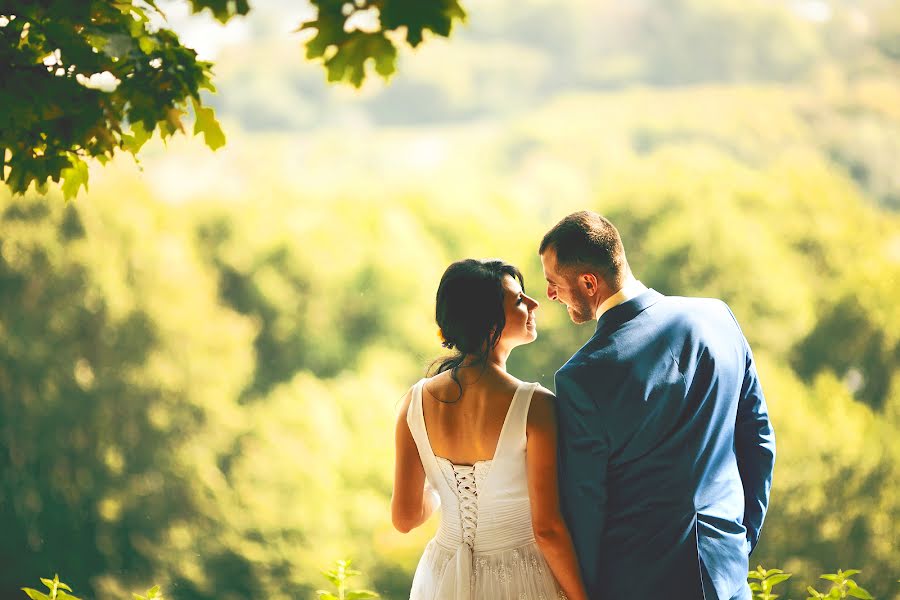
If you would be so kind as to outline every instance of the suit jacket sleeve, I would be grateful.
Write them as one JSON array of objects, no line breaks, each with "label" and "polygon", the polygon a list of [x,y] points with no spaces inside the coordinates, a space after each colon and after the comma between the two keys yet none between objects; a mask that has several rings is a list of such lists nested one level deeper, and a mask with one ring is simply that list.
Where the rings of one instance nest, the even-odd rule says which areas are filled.
[{"label": "suit jacket sleeve", "polygon": [[564,368],[556,374],[555,382],[557,397],[559,432],[559,480],[562,510],[572,535],[576,551],[588,589],[600,589],[593,586],[601,584],[592,580],[598,573],[599,552],[606,519],[607,483],[607,467],[609,455],[609,446],[596,401],[589,392],[588,384],[577,373]]},{"label": "suit jacket sleeve", "polygon": [[735,433],[735,444],[738,466],[744,490],[745,502],[744,524],[747,530],[748,542],[748,552],[752,552],[758,541],[768,505],[775,458],[775,439],[766,404],[750,348],[744,339],[744,344],[746,356],[745,371],[737,413]]}]

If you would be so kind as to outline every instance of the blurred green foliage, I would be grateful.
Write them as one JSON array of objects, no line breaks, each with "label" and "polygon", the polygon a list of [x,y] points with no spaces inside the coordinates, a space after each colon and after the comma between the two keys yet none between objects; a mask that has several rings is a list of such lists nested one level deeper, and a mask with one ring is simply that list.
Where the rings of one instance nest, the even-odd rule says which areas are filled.
[{"label": "blurred green foliage", "polygon": [[[472,9],[471,26],[447,44],[429,43],[404,66],[391,88],[368,84],[353,96],[325,87],[319,72],[282,58],[290,52],[262,19],[249,43],[225,50],[217,61],[221,93],[210,100],[229,127],[229,145],[214,156],[176,139],[146,143],[141,174],[119,159],[93,174],[90,193],[69,204],[56,192],[18,196],[0,189],[0,567],[0,597],[19,597],[19,585],[53,569],[93,597],[112,597],[159,582],[172,599],[312,598],[330,556],[355,556],[365,584],[387,598],[402,598],[433,523],[405,537],[393,531],[389,518],[394,413],[403,394],[440,350],[431,314],[437,282],[448,262],[466,256],[500,256],[523,267],[528,292],[543,298],[537,245],[544,232],[568,211],[589,207],[610,216],[622,232],[637,277],[664,293],[719,296],[732,306],[754,349],[780,444],[770,510],[754,560],[793,572],[783,597],[799,597],[817,574],[850,565],[864,569],[872,596],[895,600],[900,524],[900,230],[896,152],[900,94],[891,42],[895,2],[825,2],[832,17],[822,22],[798,17],[791,4],[753,1],[745,13],[733,2],[664,2],[655,15],[647,3],[492,1]],[[539,340],[512,353],[510,369],[517,376],[552,386],[553,373],[590,334],[547,301],[538,311]],[[649,26],[664,13],[674,16],[669,29]]]}]

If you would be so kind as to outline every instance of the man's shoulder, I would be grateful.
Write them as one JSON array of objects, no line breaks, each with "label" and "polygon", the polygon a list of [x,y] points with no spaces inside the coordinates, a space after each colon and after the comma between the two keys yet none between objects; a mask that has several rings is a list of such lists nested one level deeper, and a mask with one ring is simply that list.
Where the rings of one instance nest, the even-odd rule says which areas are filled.
[{"label": "man's shoulder", "polygon": [[734,315],[727,303],[720,299],[707,297],[669,296],[664,296],[656,305],[656,309],[651,315],[658,319],[663,319],[672,324],[679,324],[690,328],[694,326],[711,322],[719,322],[724,321],[737,323]]},{"label": "man's shoulder", "polygon": [[[592,337],[557,371],[557,375],[573,378],[590,375],[597,372],[597,368],[607,363],[617,363],[623,347],[632,348],[634,344],[647,343],[648,339],[645,333],[635,334],[639,331],[654,327],[661,336],[676,335],[680,332],[686,335],[698,328],[705,329],[710,326],[727,322],[738,324],[731,310],[722,299],[707,297],[668,296],[664,295],[649,309],[635,316],[631,327],[618,329],[614,332],[604,332],[604,335]],[[655,334],[651,338],[658,339]]]},{"label": "man's shoulder", "polygon": [[672,296],[667,298],[669,307],[663,307],[664,312],[660,313],[660,320],[666,336],[673,340],[690,340],[694,344],[705,345],[711,343],[737,343],[747,345],[740,325],[728,304],[721,299],[701,297],[684,297]]},{"label": "man's shoulder", "polygon": [[589,366],[591,362],[589,354],[586,350],[587,344],[577,351],[557,370],[556,375],[557,378],[563,377],[572,378]]},{"label": "man's shoulder", "polygon": [[557,381],[561,378],[574,382],[594,379],[604,370],[605,366],[612,365],[615,361],[613,348],[604,344],[595,343],[592,339],[581,348],[565,363],[559,369],[556,374]]},{"label": "man's shoulder", "polygon": [[727,304],[722,300],[717,298],[707,297],[677,296],[663,296],[657,304],[662,308],[674,311],[684,311],[693,313],[698,311],[717,310],[725,310],[731,312]]}]

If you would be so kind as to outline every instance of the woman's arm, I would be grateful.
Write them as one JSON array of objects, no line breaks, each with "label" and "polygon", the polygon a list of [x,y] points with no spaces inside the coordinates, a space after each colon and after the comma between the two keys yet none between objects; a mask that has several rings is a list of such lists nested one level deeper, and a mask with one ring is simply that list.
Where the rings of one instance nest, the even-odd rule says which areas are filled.
[{"label": "woman's arm", "polygon": [[403,399],[402,407],[398,415],[395,432],[395,467],[394,486],[391,504],[393,526],[400,532],[406,533],[425,522],[439,505],[439,498],[435,492],[429,488],[426,494],[424,469],[418,451],[407,422],[407,414],[412,395],[411,389]]},{"label": "woman's arm", "polygon": [[536,541],[553,573],[569,600],[588,600],[570,534],[560,511],[557,481],[557,429],[553,394],[544,388],[538,388],[534,393],[528,415],[526,457],[529,493],[531,505],[532,523]]}]

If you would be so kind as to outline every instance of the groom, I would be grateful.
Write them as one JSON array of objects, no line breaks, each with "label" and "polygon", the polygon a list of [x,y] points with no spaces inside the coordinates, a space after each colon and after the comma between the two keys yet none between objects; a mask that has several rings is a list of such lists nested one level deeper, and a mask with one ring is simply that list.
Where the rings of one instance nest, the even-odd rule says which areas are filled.
[{"label": "groom", "polygon": [[774,435],[750,349],[729,307],[719,300],[662,296],[633,277],[617,230],[606,218],[585,210],[567,216],[546,234],[539,249],[550,298],[564,303],[575,324],[597,319],[596,332],[556,374],[559,433],[559,475],[562,507],[571,531],[588,594],[593,600],[749,600],[748,557],[757,543],[768,503],[775,453]]}]

